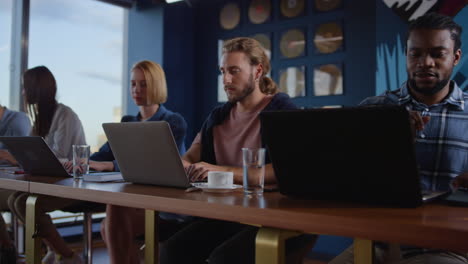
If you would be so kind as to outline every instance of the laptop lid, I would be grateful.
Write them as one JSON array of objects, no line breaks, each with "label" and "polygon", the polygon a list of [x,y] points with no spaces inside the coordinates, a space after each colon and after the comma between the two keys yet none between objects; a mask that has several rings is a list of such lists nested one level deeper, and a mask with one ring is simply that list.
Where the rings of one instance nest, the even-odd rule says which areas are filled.
[{"label": "laptop lid", "polygon": [[422,203],[419,179],[414,150],[414,144],[407,110],[398,106],[371,106],[364,107],[329,109],[316,109],[270,112],[261,113],[262,139],[267,147],[279,185],[280,192],[286,195],[312,199],[360,202],[386,206],[415,207]]},{"label": "laptop lid", "polygon": [[38,136],[5,137],[3,135],[0,140],[3,143],[18,162],[26,173],[34,175],[69,177],[69,173],[64,168],[53,152],[49,147],[42,137]]},{"label": "laptop lid", "polygon": [[164,121],[148,121],[146,122],[103,123],[103,127],[111,148],[120,168],[124,180],[135,183],[156,185],[172,187],[186,188],[190,186],[189,181],[187,177],[174,139],[168,123]]}]

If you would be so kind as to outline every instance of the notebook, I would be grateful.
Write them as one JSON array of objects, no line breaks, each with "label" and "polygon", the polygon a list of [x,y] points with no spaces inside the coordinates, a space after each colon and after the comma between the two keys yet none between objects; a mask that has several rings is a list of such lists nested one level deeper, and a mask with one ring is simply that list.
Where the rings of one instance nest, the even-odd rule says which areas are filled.
[{"label": "notebook", "polygon": [[166,121],[148,121],[146,122],[105,123],[104,122],[103,127],[111,148],[121,171],[124,180],[129,182],[182,188],[188,188],[190,184],[181,160],[178,150],[169,125]]},{"label": "notebook", "polygon": [[123,181],[123,178],[120,172],[90,172],[89,174],[85,174],[83,175],[83,179],[84,181],[95,182],[110,182]]},{"label": "notebook", "polygon": [[260,114],[262,137],[269,153],[281,193],[290,196],[310,199],[357,202],[382,206],[416,207],[422,204],[423,200],[414,149],[414,143],[407,110],[398,106],[368,106],[349,108],[293,110],[289,111],[265,112]]},{"label": "notebook", "polygon": [[[4,144],[19,163],[23,169],[24,172],[33,175],[53,176],[64,177],[70,177],[73,175],[65,170],[61,163],[47,144],[42,137],[36,136],[23,136],[19,137],[0,137],[0,142],[4,143]],[[121,180],[122,178],[121,174],[117,172],[100,172],[98,173],[92,172],[83,176],[84,180],[101,182]]]}]

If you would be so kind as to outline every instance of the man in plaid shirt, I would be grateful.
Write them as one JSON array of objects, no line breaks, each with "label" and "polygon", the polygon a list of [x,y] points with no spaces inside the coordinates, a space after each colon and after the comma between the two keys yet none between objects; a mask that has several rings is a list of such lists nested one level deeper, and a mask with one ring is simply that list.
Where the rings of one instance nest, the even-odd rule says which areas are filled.
[{"label": "man in plaid shirt", "polygon": [[[398,90],[388,91],[381,95],[365,99],[360,105],[390,104],[405,106],[410,112],[410,117],[415,129],[415,150],[423,189],[432,190],[449,191],[451,185],[455,187],[468,187],[468,168],[465,167],[468,161],[468,94],[463,92],[451,78],[453,69],[459,62],[461,58],[461,43],[460,36],[463,29],[448,16],[432,13],[420,17],[410,24],[406,48],[408,80]],[[468,263],[467,253],[463,252],[454,252],[395,245],[376,246],[376,263],[458,263]],[[343,263],[353,263],[353,252],[351,247],[330,262],[334,264]]]}]

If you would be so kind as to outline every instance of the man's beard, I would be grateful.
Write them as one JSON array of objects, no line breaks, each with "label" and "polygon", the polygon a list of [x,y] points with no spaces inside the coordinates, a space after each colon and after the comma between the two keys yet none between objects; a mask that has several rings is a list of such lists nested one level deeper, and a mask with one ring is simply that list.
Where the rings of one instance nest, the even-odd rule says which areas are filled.
[{"label": "man's beard", "polygon": [[228,95],[228,101],[231,103],[236,103],[241,101],[251,94],[254,90],[255,89],[255,85],[253,77],[253,74],[251,74],[249,78],[249,81],[247,86],[241,91],[240,90],[240,95],[231,97],[230,99]]},{"label": "man's beard", "polygon": [[408,76],[409,82],[409,84],[412,89],[418,93],[428,96],[434,95],[435,94],[442,90],[448,83],[449,81],[449,79],[444,79],[437,82],[435,86],[430,89],[418,87],[414,78],[410,78],[410,76]]}]

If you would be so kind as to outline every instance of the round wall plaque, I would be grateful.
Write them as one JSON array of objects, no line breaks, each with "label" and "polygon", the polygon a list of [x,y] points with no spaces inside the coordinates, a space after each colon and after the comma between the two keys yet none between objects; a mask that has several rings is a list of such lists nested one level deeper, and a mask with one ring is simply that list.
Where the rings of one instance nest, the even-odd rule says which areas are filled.
[{"label": "round wall plaque", "polygon": [[326,53],[326,54],[335,52],[337,50],[342,46],[343,42],[343,32],[341,26],[337,23],[329,23],[320,25],[316,31],[314,39],[314,43],[320,53]]},{"label": "round wall plaque", "polygon": [[280,5],[281,14],[285,17],[290,18],[296,17],[304,13],[305,7],[305,1],[303,0],[281,0]]},{"label": "round wall plaque", "polygon": [[234,28],[239,24],[240,20],[240,9],[237,3],[228,3],[221,9],[220,16],[220,24],[223,29],[229,30]]},{"label": "round wall plaque", "polygon": [[296,29],[292,29],[282,34],[280,41],[280,48],[281,54],[285,57],[290,58],[294,58],[299,56],[304,55],[305,48],[306,44],[305,35],[302,30]]},{"label": "round wall plaque", "polygon": [[259,24],[263,23],[269,19],[271,12],[271,0],[252,0],[249,7],[248,16],[251,23],[255,24]]}]

